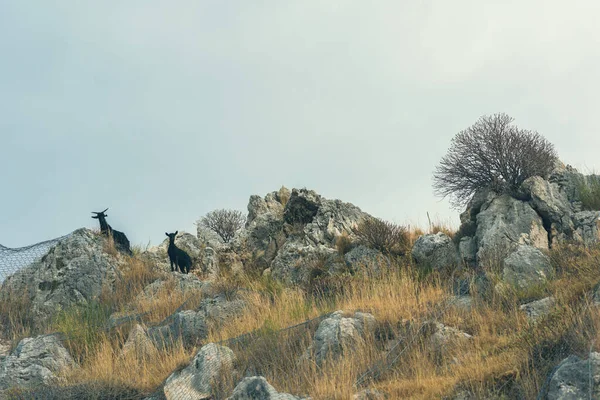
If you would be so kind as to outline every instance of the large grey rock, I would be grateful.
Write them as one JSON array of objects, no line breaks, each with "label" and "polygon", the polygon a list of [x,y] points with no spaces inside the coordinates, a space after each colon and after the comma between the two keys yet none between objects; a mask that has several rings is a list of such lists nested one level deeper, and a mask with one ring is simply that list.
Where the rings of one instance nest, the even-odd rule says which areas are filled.
[{"label": "large grey rock", "polygon": [[291,195],[283,211],[283,219],[288,224],[307,224],[313,221],[321,205],[322,197],[313,190],[303,189],[292,189]]},{"label": "large grey rock", "polygon": [[593,245],[600,242],[600,212],[596,211],[584,211],[574,214],[574,228],[573,239],[578,242],[588,245]]},{"label": "large grey rock", "polygon": [[434,234],[428,234],[420,236],[415,242],[411,254],[417,265],[429,267],[436,269],[444,269],[459,265],[460,260],[457,250],[451,238],[441,232]]},{"label": "large grey rock", "polygon": [[447,326],[441,323],[433,321],[431,321],[426,324],[425,330],[429,335],[429,341],[433,347],[434,352],[441,354],[453,349],[458,346],[471,342],[472,336],[453,327]]},{"label": "large grey rock", "polygon": [[226,347],[211,343],[202,347],[188,367],[174,373],[166,380],[164,387],[164,393],[167,400],[178,400],[182,399],[193,400],[211,399],[219,383],[231,379],[231,375],[235,358],[233,351]]},{"label": "large grey rock", "polygon": [[348,316],[342,311],[337,311],[321,322],[314,336],[313,342],[307,351],[305,358],[312,359],[319,365],[329,359],[333,360],[339,357],[345,351],[350,351],[365,340],[368,335],[373,333],[376,325],[376,319],[369,313],[356,312]]},{"label": "large grey rock", "polygon": [[271,274],[274,278],[279,280],[288,284],[303,284],[309,282],[311,275],[311,270],[317,266],[325,268],[328,271],[334,271],[339,267],[336,260],[338,256],[336,250],[322,245],[317,246],[307,245],[301,242],[288,240],[284,244],[271,264]]},{"label": "large grey rock", "polygon": [[543,284],[549,279],[553,272],[553,268],[549,258],[537,248],[525,245],[521,245],[511,254],[504,260],[503,281],[520,290],[526,290],[537,285]]},{"label": "large grey rock", "polygon": [[349,269],[354,272],[361,270],[366,272],[368,274],[374,274],[376,275],[381,273],[381,266],[390,266],[391,262],[389,258],[378,251],[367,247],[363,245],[359,245],[359,246],[352,248],[349,252],[344,255],[344,260]]},{"label": "large grey rock", "polygon": [[55,383],[59,375],[71,368],[77,367],[75,363],[56,335],[44,335],[33,338],[26,338],[20,341],[18,345],[10,355],[6,357],[0,366],[0,391],[10,388],[16,387],[25,388],[32,388]]},{"label": "large grey rock", "polygon": [[299,400],[303,398],[284,393],[280,393],[261,376],[255,376],[253,377],[245,377],[235,388],[232,394],[227,400]]},{"label": "large grey rock", "polygon": [[130,331],[127,339],[122,348],[122,352],[123,356],[130,356],[132,355],[138,359],[149,359],[156,354],[157,350],[152,340],[148,337],[147,332],[140,324],[136,324]]},{"label": "large grey rock", "polygon": [[202,300],[197,311],[190,310],[180,311],[167,320],[165,324],[155,327],[148,328],[148,335],[158,348],[162,348],[169,347],[177,340],[181,339],[184,345],[189,346],[195,345],[200,341],[208,336],[208,331],[209,327],[218,327],[229,320],[241,316],[246,308],[246,303],[240,299],[227,300],[223,295],[208,299]]},{"label": "large grey rock", "polygon": [[281,214],[270,212],[257,215],[246,229],[246,243],[251,252],[263,255],[267,262],[271,262],[279,250],[285,240],[285,236],[283,230],[283,218]]},{"label": "large grey rock", "polygon": [[221,237],[217,233],[210,229],[205,227],[199,221],[196,223],[197,229],[197,238],[201,247],[209,247],[216,250],[219,250],[227,246],[226,245]]},{"label": "large grey rock", "polygon": [[106,244],[106,238],[87,229],[79,229],[50,249],[47,254],[38,261],[22,269],[6,279],[0,289],[0,299],[17,295],[23,297],[31,302],[31,310],[36,316],[35,323],[37,327],[41,327],[52,317],[61,311],[74,306],[87,304],[96,300],[102,292],[104,285],[112,286],[117,276],[117,267],[122,261],[119,255],[112,255],[105,252]]},{"label": "large grey rock", "polygon": [[472,265],[476,263],[477,253],[478,250],[476,241],[474,237],[465,236],[460,239],[459,246],[459,255],[461,260],[469,265]]},{"label": "large grey rock", "polygon": [[593,399],[600,399],[600,353],[594,352],[589,355],[589,360],[582,360],[576,356],[570,356],[562,362],[550,380],[547,396],[547,400],[575,400],[592,398]]},{"label": "large grey rock", "polygon": [[530,203],[535,211],[546,221],[546,229],[550,230],[552,242],[560,242],[572,238],[572,233],[574,229],[572,207],[567,196],[560,188],[558,184],[549,182],[538,176],[534,176],[524,181],[521,187],[524,192],[531,198]]},{"label": "large grey rock", "polygon": [[551,312],[554,307],[556,302],[554,297],[547,297],[542,299],[525,304],[524,304],[519,307],[521,311],[525,312],[527,317],[530,322],[534,322],[540,319]]},{"label": "large grey rock", "polygon": [[312,220],[305,225],[304,232],[307,240],[312,244],[317,245],[321,244],[329,247],[333,247],[337,238],[342,235],[347,235],[351,240],[355,237],[354,230],[362,220],[370,217],[370,215],[364,212],[358,207],[350,203],[346,203],[339,200],[329,200],[321,198],[318,209]]},{"label": "large grey rock", "polygon": [[477,256],[479,262],[501,261],[519,245],[528,245],[539,248],[545,249],[549,248],[548,234],[543,225],[542,219],[533,209],[529,203],[515,199],[507,195],[502,195],[484,204],[476,218],[477,222],[476,238],[479,250]]},{"label": "large grey rock", "polygon": [[267,213],[271,213],[283,217],[284,206],[290,198],[291,194],[290,190],[284,187],[279,189],[281,190],[269,193],[263,198],[257,195],[252,195],[249,200],[248,207],[248,214],[246,222],[246,227],[249,227],[254,220],[259,216]]}]

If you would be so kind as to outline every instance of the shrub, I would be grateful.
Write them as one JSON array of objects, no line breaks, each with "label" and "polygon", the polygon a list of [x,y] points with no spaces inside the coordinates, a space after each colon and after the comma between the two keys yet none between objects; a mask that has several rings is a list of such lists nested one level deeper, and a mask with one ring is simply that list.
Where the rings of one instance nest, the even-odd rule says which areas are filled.
[{"label": "shrub", "polygon": [[521,129],[511,124],[513,119],[505,114],[501,113],[490,116],[483,116],[472,126],[458,133],[453,139],[448,153],[443,157],[434,174],[434,189],[436,194],[445,197],[450,196],[454,207],[463,207],[478,190],[490,189],[498,193],[516,194],[524,180],[532,176],[547,177],[554,166],[557,156],[554,146],[537,132]]},{"label": "shrub", "polygon": [[208,213],[200,219],[199,224],[215,232],[222,238],[225,243],[228,243],[235,235],[245,224],[246,218],[242,212],[235,210],[219,209],[221,210],[215,210]]},{"label": "shrub", "polygon": [[359,242],[366,246],[380,251],[385,254],[394,255],[404,255],[410,246],[409,242],[409,232],[405,227],[386,221],[374,217],[370,217],[362,220],[354,230]]},{"label": "shrub", "polygon": [[591,175],[581,179],[577,183],[577,191],[580,199],[582,203],[582,207],[587,210],[600,210],[600,175]]}]

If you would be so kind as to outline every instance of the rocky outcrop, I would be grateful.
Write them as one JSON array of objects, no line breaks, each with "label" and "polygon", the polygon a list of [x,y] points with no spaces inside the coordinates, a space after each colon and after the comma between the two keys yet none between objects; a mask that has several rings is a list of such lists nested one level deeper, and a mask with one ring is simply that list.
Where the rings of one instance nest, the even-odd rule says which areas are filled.
[{"label": "rocky outcrop", "polygon": [[344,255],[344,260],[348,269],[354,273],[361,271],[369,275],[378,275],[382,272],[381,269],[382,266],[391,266],[391,260],[379,251],[374,249],[369,248],[363,245],[358,245],[350,250],[349,252]]},{"label": "rocky outcrop", "polygon": [[175,314],[168,319],[165,324],[148,329],[148,335],[158,348],[170,347],[177,340],[181,339],[185,346],[192,346],[197,344],[208,336],[208,331],[209,327],[218,327],[222,324],[231,319],[239,316],[244,312],[246,305],[244,301],[239,299],[229,300],[222,295],[212,298],[202,300],[197,311],[189,310],[181,311]]},{"label": "rocky outcrop", "polygon": [[490,259],[501,260],[513,251],[519,245],[528,245],[539,248],[545,249],[549,248],[548,234],[544,227],[542,219],[527,202],[515,199],[507,195],[503,195],[495,198],[482,206],[480,211],[476,218],[477,226],[475,237],[478,245],[477,258],[479,262],[489,262]]},{"label": "rocky outcrop", "polygon": [[460,260],[455,246],[450,237],[440,231],[438,234],[429,234],[420,236],[416,241],[411,252],[412,257],[419,266],[440,270],[450,268],[458,265]]},{"label": "rocky outcrop", "polygon": [[574,400],[591,398],[596,399],[600,398],[600,353],[594,352],[589,355],[589,360],[583,360],[578,357],[573,355],[562,361],[550,380],[546,398],[549,400]]},{"label": "rocky outcrop", "polygon": [[556,302],[554,297],[548,297],[522,305],[518,308],[526,314],[527,318],[530,322],[535,322],[539,320],[546,315],[550,313],[555,306]]},{"label": "rocky outcrop", "polygon": [[359,344],[363,342],[368,335],[373,333],[376,327],[376,321],[372,314],[367,313],[357,312],[347,315],[342,311],[336,311],[321,322],[314,336],[313,342],[305,354],[305,358],[312,359],[319,365],[328,360],[334,360],[340,356],[346,351],[351,351]]},{"label": "rocky outcrop", "polygon": [[433,351],[437,354],[442,354],[459,346],[469,342],[472,340],[472,336],[453,327],[450,327],[438,322],[430,321],[425,325],[424,330],[430,339],[428,339],[432,346]]},{"label": "rocky outcrop", "polygon": [[292,189],[291,195],[283,211],[283,218],[284,222],[291,225],[298,224],[305,225],[312,222],[314,218],[317,214],[321,205],[322,200],[321,196],[314,191],[306,189]]},{"label": "rocky outcrop", "polygon": [[36,316],[35,322],[38,327],[43,326],[46,321],[61,311],[74,306],[87,304],[96,300],[100,295],[104,285],[112,285],[117,275],[117,266],[122,262],[119,255],[112,255],[106,252],[107,244],[106,238],[87,229],[79,229],[50,249],[47,254],[38,261],[20,270],[5,280],[0,289],[0,298],[8,297],[16,295],[25,297],[31,304],[31,310]]},{"label": "rocky outcrop", "polygon": [[350,203],[343,202],[339,200],[329,200],[321,198],[319,208],[311,221],[307,223],[304,232],[307,240],[314,245],[324,245],[329,247],[333,247],[337,238],[342,235],[346,235],[351,239],[355,238],[354,230],[360,221],[370,216],[362,211],[357,207]]},{"label": "rocky outcrop", "polygon": [[166,381],[164,387],[164,393],[167,400],[173,400],[186,399],[193,400],[212,399],[216,389],[220,383],[231,380],[231,375],[235,358],[233,351],[226,347],[211,343],[202,347],[189,365],[185,368],[172,374]]},{"label": "rocky outcrop", "polygon": [[5,358],[0,366],[0,392],[8,388],[33,388],[54,383],[59,375],[69,369],[77,366],[56,335],[44,335],[33,338],[26,338],[20,341],[18,345],[10,355]]},{"label": "rocky outcrop", "polygon": [[235,388],[232,394],[227,400],[302,400],[303,398],[284,393],[280,393],[261,376],[255,376],[253,377],[245,377]]},{"label": "rocky outcrop", "polygon": [[157,350],[154,344],[149,338],[145,329],[137,323],[131,330],[125,343],[122,348],[122,353],[124,357],[133,356],[138,359],[150,359],[154,354],[155,356]]},{"label": "rocky outcrop", "polygon": [[328,271],[331,269],[335,269],[337,253],[334,249],[329,248],[322,245],[317,246],[307,245],[299,241],[286,241],[271,264],[271,273],[273,277],[289,284],[303,284],[309,281],[313,269],[318,268]]},{"label": "rocky outcrop", "polygon": [[551,276],[553,272],[553,268],[549,258],[537,248],[525,245],[521,245],[511,254],[504,260],[503,281],[520,290],[526,290],[538,285],[544,284]]}]

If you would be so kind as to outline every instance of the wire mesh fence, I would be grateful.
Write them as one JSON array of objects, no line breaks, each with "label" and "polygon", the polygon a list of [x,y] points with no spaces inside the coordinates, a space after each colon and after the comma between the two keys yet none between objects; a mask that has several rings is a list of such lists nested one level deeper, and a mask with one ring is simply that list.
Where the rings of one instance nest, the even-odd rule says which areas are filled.
[{"label": "wire mesh fence", "polygon": [[71,232],[69,234],[53,239],[34,244],[29,246],[18,248],[10,248],[0,245],[0,284],[9,276],[23,268],[41,259],[54,246],[71,235]]}]

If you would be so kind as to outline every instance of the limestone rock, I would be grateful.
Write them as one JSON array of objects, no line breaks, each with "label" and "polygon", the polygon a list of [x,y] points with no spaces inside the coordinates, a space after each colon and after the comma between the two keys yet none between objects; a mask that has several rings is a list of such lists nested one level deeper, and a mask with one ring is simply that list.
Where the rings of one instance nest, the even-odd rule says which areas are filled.
[{"label": "limestone rock", "polygon": [[0,289],[0,298],[11,296],[15,293],[28,298],[32,304],[32,311],[37,317],[35,321],[37,326],[42,326],[49,319],[61,311],[77,305],[83,305],[96,300],[100,296],[104,285],[112,285],[117,275],[116,268],[122,261],[119,255],[114,256],[105,252],[106,244],[106,238],[87,229],[79,229],[52,247],[45,256],[38,261],[20,270],[5,280]]},{"label": "limestone rock", "polygon": [[354,272],[362,270],[369,274],[374,274],[376,275],[382,272],[380,267],[383,265],[387,267],[391,265],[390,259],[378,251],[367,247],[363,245],[355,247],[344,255],[344,260],[349,269]]},{"label": "limestone rock", "polygon": [[156,354],[157,349],[156,348],[148,336],[146,330],[141,325],[137,324],[130,330],[127,341],[123,344],[122,353],[125,357],[132,354],[139,359],[148,359]]},{"label": "limestone rock", "polygon": [[450,327],[438,322],[430,321],[426,326],[425,331],[429,336],[429,340],[433,347],[434,352],[441,354],[450,350],[457,346],[470,342],[472,340],[472,336],[453,327]]},{"label": "limestone rock", "polygon": [[553,268],[549,258],[537,248],[525,245],[521,245],[509,256],[504,260],[503,281],[520,290],[526,290],[534,286],[542,284],[546,282],[553,272]]},{"label": "limestone rock", "polygon": [[235,388],[232,395],[227,400],[300,400],[303,398],[284,393],[280,393],[261,376],[255,376],[253,377],[245,377]]},{"label": "limestone rock", "polygon": [[490,258],[500,262],[519,245],[528,245],[546,250],[549,246],[547,232],[544,228],[542,219],[528,203],[513,198],[507,195],[494,198],[489,202],[484,204],[476,218],[477,222],[476,240],[479,248],[477,256],[479,262],[490,262]]},{"label": "limestone rock", "polygon": [[44,335],[33,338],[26,338],[20,341],[18,345],[12,353],[4,360],[0,366],[0,391],[5,389],[14,387],[27,388],[34,388],[39,386],[48,385],[56,381],[58,375],[70,368],[76,367],[75,363],[56,335]]},{"label": "limestone rock", "polygon": [[368,334],[372,334],[376,327],[376,321],[374,317],[368,313],[357,312],[347,317],[343,311],[337,311],[321,322],[314,336],[313,343],[307,351],[306,357],[314,360],[320,366],[325,360],[334,359],[342,355],[344,351],[350,351],[358,344],[365,340]]},{"label": "limestone rock", "polygon": [[522,305],[518,308],[522,311],[525,312],[529,321],[534,322],[540,319],[544,316],[550,313],[556,302],[554,297],[548,297]]},{"label": "limestone rock", "polygon": [[363,219],[371,217],[365,213],[358,207],[350,203],[343,202],[339,200],[329,200],[321,198],[318,209],[312,220],[308,222],[304,230],[307,240],[316,245],[322,244],[332,248],[335,244],[336,238],[343,234],[348,236],[351,239],[355,237],[354,230]]},{"label": "limestone rock", "polygon": [[428,267],[435,269],[444,269],[459,265],[459,257],[455,246],[451,238],[441,232],[434,234],[421,235],[416,241],[413,247],[411,254],[417,265]]},{"label": "limestone rock", "polygon": [[594,352],[589,355],[589,360],[582,360],[576,356],[570,356],[566,359],[562,361],[558,368],[550,380],[547,396],[547,400],[574,400],[591,398],[596,399],[600,398],[600,353]]},{"label": "limestone rock", "polygon": [[305,189],[293,189],[290,197],[284,209],[283,216],[285,222],[292,225],[296,223],[305,224],[312,222],[314,217],[316,216],[322,201],[321,196],[314,191]]},{"label": "limestone rock", "polygon": [[274,278],[289,284],[302,284],[309,281],[311,274],[311,269],[318,267],[324,267],[327,271],[336,269],[336,265],[337,251],[322,245],[317,246],[307,245],[297,241],[286,241],[271,264],[271,274]]},{"label": "limestone rock", "polygon": [[231,374],[235,357],[233,351],[226,347],[211,343],[202,347],[188,367],[180,371],[173,373],[166,381],[164,388],[164,393],[167,400],[177,400],[181,399],[194,400],[211,399],[216,388],[219,383],[231,379]]}]

